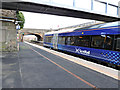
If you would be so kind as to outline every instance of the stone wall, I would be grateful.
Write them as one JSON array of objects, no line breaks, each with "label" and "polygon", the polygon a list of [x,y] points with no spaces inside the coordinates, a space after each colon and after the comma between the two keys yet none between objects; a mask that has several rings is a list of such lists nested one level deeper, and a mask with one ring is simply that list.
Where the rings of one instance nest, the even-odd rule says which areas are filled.
[{"label": "stone wall", "polygon": [[1,9],[1,13],[0,16],[5,17],[16,18],[16,11],[11,10],[7,10]]},{"label": "stone wall", "polygon": [[[15,23],[11,21],[7,21],[1,20],[0,23],[1,23],[0,26],[1,24],[0,28],[1,26],[0,30],[0,34],[2,38],[0,38],[0,51],[16,51],[17,49],[17,45],[16,34],[17,36],[16,31],[16,27]],[[12,18],[16,18],[16,14],[15,11],[9,10],[2,10],[2,15],[1,13],[2,17]]]}]

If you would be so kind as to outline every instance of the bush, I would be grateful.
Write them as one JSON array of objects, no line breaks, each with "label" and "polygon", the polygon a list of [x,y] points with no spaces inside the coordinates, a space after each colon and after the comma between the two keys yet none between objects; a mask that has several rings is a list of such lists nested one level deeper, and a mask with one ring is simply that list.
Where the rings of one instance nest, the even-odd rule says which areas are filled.
[{"label": "bush", "polygon": [[22,12],[18,11],[16,14],[17,18],[18,21],[22,21],[17,23],[19,24],[20,25],[20,29],[23,29],[25,21],[25,20],[24,16]]}]

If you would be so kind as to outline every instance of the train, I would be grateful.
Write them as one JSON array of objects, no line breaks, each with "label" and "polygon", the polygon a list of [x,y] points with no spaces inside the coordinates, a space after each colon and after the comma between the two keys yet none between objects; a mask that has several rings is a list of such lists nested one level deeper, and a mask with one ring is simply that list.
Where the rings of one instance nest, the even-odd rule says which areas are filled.
[{"label": "train", "polygon": [[43,46],[58,50],[67,52],[71,53],[88,58],[94,59],[98,61],[107,63],[109,65],[113,65],[119,67],[120,67],[120,21],[116,21],[118,22],[113,22],[98,24],[85,27],[81,28],[80,27],[76,28],[72,28],[67,30],[68,29],[62,30],[61,30],[50,32],[45,33],[44,38]]}]

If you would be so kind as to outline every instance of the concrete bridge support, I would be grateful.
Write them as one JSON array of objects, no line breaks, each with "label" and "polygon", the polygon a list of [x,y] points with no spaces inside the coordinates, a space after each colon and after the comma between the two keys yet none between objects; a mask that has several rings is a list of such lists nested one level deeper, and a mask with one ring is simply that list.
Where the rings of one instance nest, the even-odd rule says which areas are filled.
[{"label": "concrete bridge support", "polygon": [[16,18],[16,12],[12,10],[2,10],[4,9],[1,10],[2,14],[0,16],[0,26],[1,24],[0,29],[0,35],[1,33],[0,37],[1,35],[0,42],[0,51],[5,51],[10,52],[17,51],[17,45],[16,30],[15,20]]}]

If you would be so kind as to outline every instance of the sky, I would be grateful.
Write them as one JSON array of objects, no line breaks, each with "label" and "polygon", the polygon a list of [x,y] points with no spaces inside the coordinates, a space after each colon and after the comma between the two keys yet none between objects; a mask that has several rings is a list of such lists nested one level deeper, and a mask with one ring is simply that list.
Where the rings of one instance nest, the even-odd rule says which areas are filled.
[{"label": "sky", "polygon": [[[44,14],[36,13],[27,12],[23,12],[23,13],[25,17],[25,23],[24,28],[28,28],[43,29],[56,29],[68,26],[76,25],[88,22],[92,22],[95,20],[91,20],[78,18],[67,17],[59,16]],[[103,1],[107,1],[111,3],[113,3],[117,5],[117,4],[119,0],[100,0]],[[96,3],[95,9],[101,11],[101,12],[103,11],[101,7],[102,7],[103,6],[98,5],[100,6],[99,8]],[[109,13],[110,11],[110,13],[114,14],[115,12],[115,10],[113,10],[112,9],[112,8],[107,12]],[[83,0],[82,1],[82,3],[86,3],[85,1],[91,1],[89,0],[84,0],[84,2],[83,1]],[[89,7],[84,7],[84,5],[81,5],[82,8],[86,8],[86,9]],[[79,3],[81,0],[75,0]],[[61,0],[55,0],[57,1],[61,1]],[[67,0],[63,0],[62,1],[66,1]],[[113,11],[111,13],[111,11],[111,10]]]},{"label": "sky", "polygon": [[75,25],[87,22],[91,22],[95,20],[89,20],[77,18],[67,17],[57,16],[53,15],[41,14],[33,13],[25,12],[23,13],[25,17],[26,22],[25,20],[25,23],[24,28],[29,28],[44,29],[55,29],[63,27]]}]

